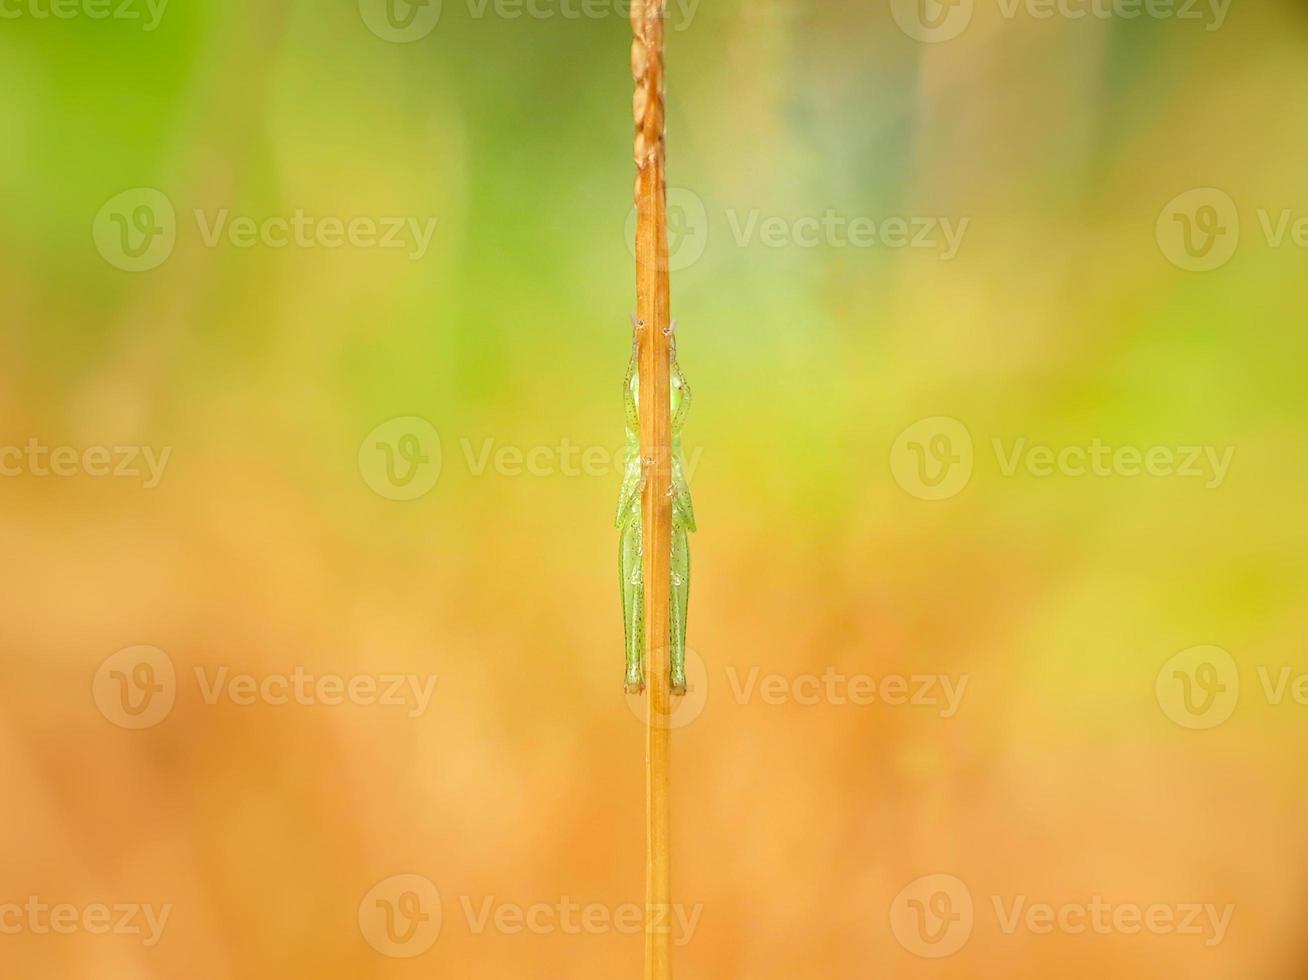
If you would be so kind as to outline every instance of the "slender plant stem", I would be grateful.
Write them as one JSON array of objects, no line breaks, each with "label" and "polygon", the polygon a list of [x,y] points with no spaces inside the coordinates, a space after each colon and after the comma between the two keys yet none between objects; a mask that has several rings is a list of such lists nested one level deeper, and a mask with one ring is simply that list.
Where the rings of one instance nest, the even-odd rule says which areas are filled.
[{"label": "slender plant stem", "polygon": [[672,519],[671,481],[670,353],[670,301],[666,207],[663,56],[664,0],[634,0],[631,13],[633,29],[632,68],[637,87],[634,96],[637,227],[636,238],[637,318],[644,323],[639,342],[639,412],[642,455],[647,474],[642,504],[648,707],[646,777],[646,933],[645,980],[671,980],[670,753],[670,598]]}]

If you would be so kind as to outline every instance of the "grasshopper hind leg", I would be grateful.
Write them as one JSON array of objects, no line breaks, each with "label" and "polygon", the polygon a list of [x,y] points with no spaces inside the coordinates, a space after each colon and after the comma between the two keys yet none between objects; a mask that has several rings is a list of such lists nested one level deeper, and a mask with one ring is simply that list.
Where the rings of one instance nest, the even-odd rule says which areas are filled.
[{"label": "grasshopper hind leg", "polygon": [[686,691],[685,657],[686,621],[690,583],[690,565],[687,528],[674,520],[672,540],[671,569],[670,648],[670,680],[671,690],[674,695],[684,695]]},{"label": "grasshopper hind leg", "polygon": [[624,687],[627,693],[640,694],[645,688],[644,641],[644,590],[641,548],[642,531],[640,518],[634,516],[623,528],[619,544],[620,587],[623,601],[625,640],[625,676]]}]

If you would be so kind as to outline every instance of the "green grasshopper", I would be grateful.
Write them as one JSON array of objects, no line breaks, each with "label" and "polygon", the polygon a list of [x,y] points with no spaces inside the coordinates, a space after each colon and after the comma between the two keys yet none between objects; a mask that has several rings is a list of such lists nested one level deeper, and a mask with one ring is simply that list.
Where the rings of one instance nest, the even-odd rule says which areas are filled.
[{"label": "green grasshopper", "polygon": [[[624,477],[617,508],[616,525],[619,530],[619,579],[624,614],[626,671],[625,691],[639,694],[645,687],[644,588],[643,571],[642,496],[654,459],[642,459],[640,443],[638,350],[639,336],[645,325],[633,316],[634,335],[631,357],[624,382],[626,447]],[[666,332],[672,339],[670,350],[671,427],[672,435],[672,482],[666,491],[673,504],[672,523],[670,637],[670,684],[673,695],[686,692],[685,661],[686,619],[690,578],[688,533],[697,529],[685,469],[680,435],[691,404],[691,391],[677,361],[674,320]]]}]

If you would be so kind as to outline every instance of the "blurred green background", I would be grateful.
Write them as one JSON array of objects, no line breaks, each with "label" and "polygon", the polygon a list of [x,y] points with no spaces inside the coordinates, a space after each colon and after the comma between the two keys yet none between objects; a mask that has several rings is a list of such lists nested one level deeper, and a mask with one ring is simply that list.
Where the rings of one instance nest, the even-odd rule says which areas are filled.
[{"label": "blurred green background", "polygon": [[[580,0],[302,3],[2,0],[0,15],[0,546],[8,559],[0,586],[0,759],[7,813],[0,849],[0,973],[18,978],[638,977],[643,939],[600,921],[643,896],[642,709],[624,700],[614,510],[632,306],[629,27],[622,4]],[[1308,739],[1306,585],[1307,191],[1308,9],[1283,0],[1237,6],[987,0],[801,3],[685,0],[668,12],[668,141],[680,362],[696,394],[685,436],[697,508],[689,641],[698,656],[674,741],[675,896],[696,918],[676,957],[681,977],[1303,977],[1307,797],[1297,760]],[[286,677],[298,670],[318,676],[436,678],[423,706],[213,693],[215,677]],[[1113,906],[1230,909],[1227,927],[1075,928],[1096,896]],[[170,906],[158,942],[85,924],[95,903]],[[30,898],[79,909],[78,927],[42,930]],[[523,929],[481,913],[502,906],[548,908]],[[1043,903],[1063,912],[1048,929],[1011,911]],[[568,901],[600,910],[578,931],[560,921]]]}]

